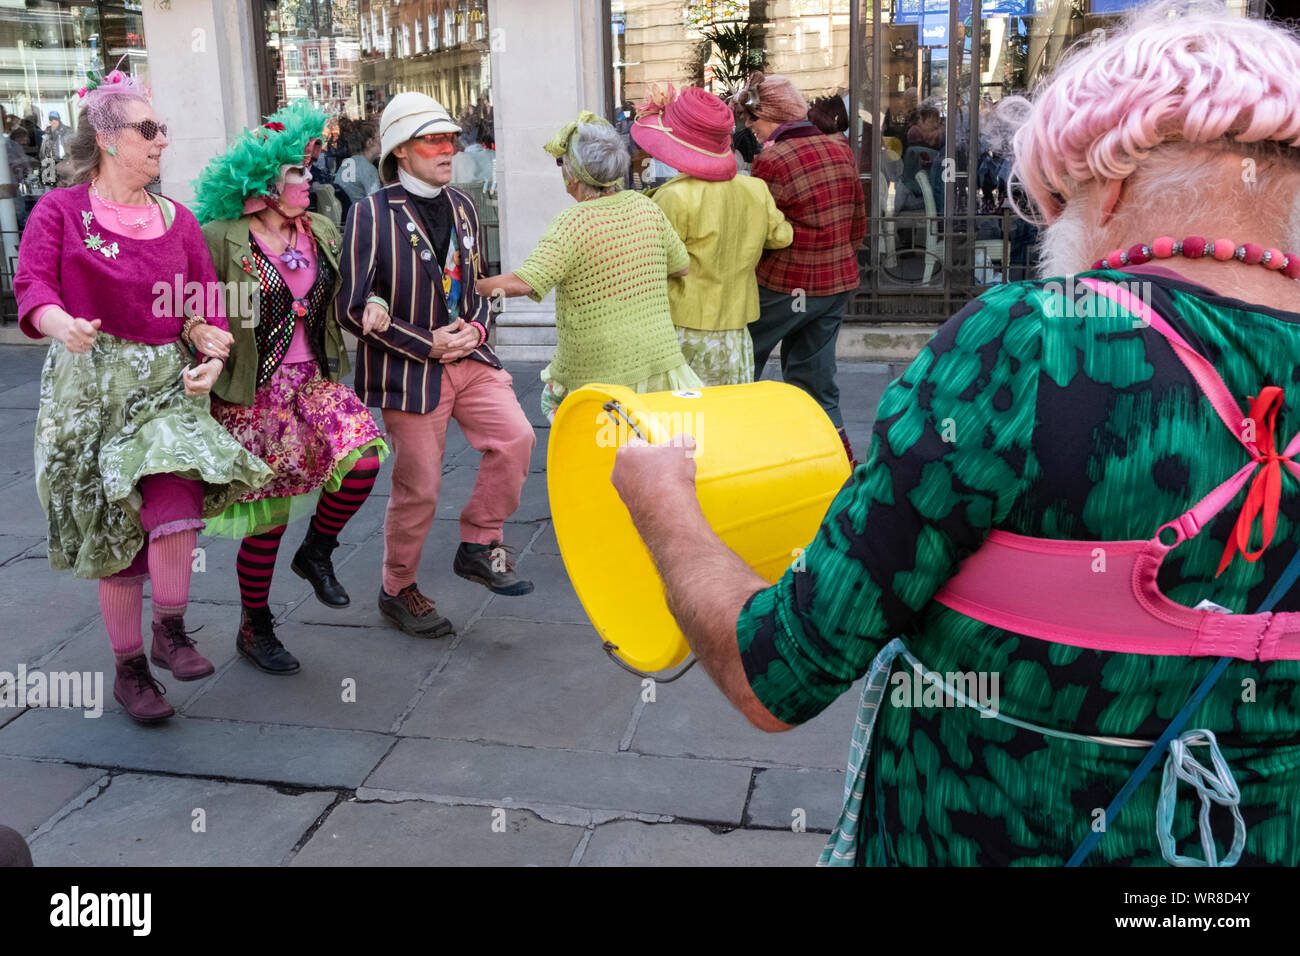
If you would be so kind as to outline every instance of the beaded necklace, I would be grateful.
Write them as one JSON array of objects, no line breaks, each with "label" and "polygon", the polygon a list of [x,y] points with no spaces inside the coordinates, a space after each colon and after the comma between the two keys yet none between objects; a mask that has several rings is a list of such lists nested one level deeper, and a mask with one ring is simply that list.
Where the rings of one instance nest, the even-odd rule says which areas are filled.
[{"label": "beaded necklace", "polygon": [[1287,254],[1276,248],[1267,248],[1255,243],[1237,244],[1227,239],[1220,239],[1212,243],[1201,237],[1189,237],[1181,241],[1162,236],[1150,244],[1137,244],[1126,250],[1115,250],[1093,264],[1092,269],[1118,269],[1124,266],[1143,264],[1153,259],[1164,259],[1179,255],[1191,259],[1210,256],[1219,261],[1237,260],[1249,264],[1263,266],[1293,280],[1300,279],[1300,254]]},{"label": "beaded necklace", "polygon": [[157,203],[146,189],[145,193],[149,200],[147,216],[140,216],[130,221],[123,219],[121,210],[128,207],[111,202],[101,195],[97,187],[97,180],[92,180],[90,187],[91,191],[101,204],[113,211],[121,225],[139,230],[146,228],[152,221],[158,209]]}]

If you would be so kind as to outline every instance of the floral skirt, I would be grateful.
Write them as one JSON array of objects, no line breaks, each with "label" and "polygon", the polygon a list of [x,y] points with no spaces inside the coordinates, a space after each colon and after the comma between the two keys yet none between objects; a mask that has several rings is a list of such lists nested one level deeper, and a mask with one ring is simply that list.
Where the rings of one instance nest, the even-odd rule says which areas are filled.
[{"label": "floral skirt", "polygon": [[50,346],[42,373],[35,439],[35,471],[38,496],[48,518],[48,552],[51,567],[90,579],[110,576],[129,567],[147,539],[139,514],[138,482],[150,475],[172,475],[204,482],[203,516],[218,515],[230,502],[268,482],[273,473],[261,460],[236,442],[209,414],[209,395],[186,396],[181,376],[189,361],[176,344],[151,345],[122,339],[100,332],[89,352],[74,354],[57,341]]},{"label": "floral skirt", "polygon": [[[651,376],[645,380],[628,387],[638,394],[701,388],[705,384],[688,364],[684,362],[682,364],[662,373]],[[549,421],[553,420],[561,402],[569,390],[563,386],[552,381],[549,374],[549,365],[541,371],[540,376],[544,384],[540,399],[541,409]]]},{"label": "floral skirt", "polygon": [[755,362],[752,337],[747,328],[715,331],[701,330],[676,326],[675,330],[686,361],[706,386],[748,384],[753,381]]},{"label": "floral skirt", "polygon": [[281,363],[269,380],[257,388],[252,405],[245,406],[212,399],[212,414],[235,440],[274,469],[271,481],[242,497],[218,517],[206,522],[204,534],[242,539],[289,523],[314,511],[320,492],[337,490],[346,474],[368,449],[374,449],[382,461],[389,451],[371,414],[352,389],[321,376],[317,362]]}]

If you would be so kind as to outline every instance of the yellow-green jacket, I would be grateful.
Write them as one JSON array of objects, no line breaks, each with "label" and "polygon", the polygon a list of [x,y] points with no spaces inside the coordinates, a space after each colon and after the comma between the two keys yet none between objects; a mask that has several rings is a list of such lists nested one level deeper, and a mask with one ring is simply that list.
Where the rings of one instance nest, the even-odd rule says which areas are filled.
[{"label": "yellow-green jacket", "polygon": [[679,175],[648,194],[660,206],[690,254],[689,275],[669,278],[669,298],[674,326],[715,332],[741,329],[759,317],[759,298],[755,269],[764,250],[786,248],[793,241],[793,228],[776,206],[765,182],[741,174],[726,182],[705,181],[689,175]]}]

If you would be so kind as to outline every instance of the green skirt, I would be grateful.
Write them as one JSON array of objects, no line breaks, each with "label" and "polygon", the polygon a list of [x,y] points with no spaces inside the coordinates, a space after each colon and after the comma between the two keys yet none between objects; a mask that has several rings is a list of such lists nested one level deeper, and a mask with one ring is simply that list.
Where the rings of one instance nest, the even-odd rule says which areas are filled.
[{"label": "green skirt", "polygon": [[755,361],[752,338],[748,328],[725,330],[703,330],[674,326],[685,360],[706,386],[746,384],[753,382]]},{"label": "green skirt", "polygon": [[89,352],[74,354],[58,342],[51,344],[42,373],[35,439],[35,473],[38,495],[48,520],[48,552],[51,567],[89,580],[113,575],[129,566],[148,538],[139,518],[138,481],[151,474],[169,474],[204,482],[203,518],[220,514],[230,502],[270,480],[273,472],[259,459],[245,450],[210,416],[208,395],[186,396],[181,377],[188,360],[176,343],[152,345],[120,339],[100,332]]}]

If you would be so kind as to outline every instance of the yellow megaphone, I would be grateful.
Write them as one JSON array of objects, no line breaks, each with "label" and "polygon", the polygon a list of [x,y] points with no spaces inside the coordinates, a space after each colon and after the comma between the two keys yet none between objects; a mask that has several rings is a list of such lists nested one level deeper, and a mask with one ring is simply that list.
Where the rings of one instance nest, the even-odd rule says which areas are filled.
[{"label": "yellow megaphone", "polygon": [[548,494],[559,550],[575,591],[610,655],[640,675],[677,666],[688,656],[689,646],[668,609],[662,583],[651,557],[610,480],[617,449],[635,436],[660,444],[685,431],[696,439],[696,490],[704,515],[718,536],[766,581],[775,582],[813,539],[829,505],[850,474],[850,465],[835,426],[807,393],[787,384],[767,381],[743,385],[710,387],[698,390],[638,394],[621,385],[589,384],[564,397],[552,425],[548,448]]}]

